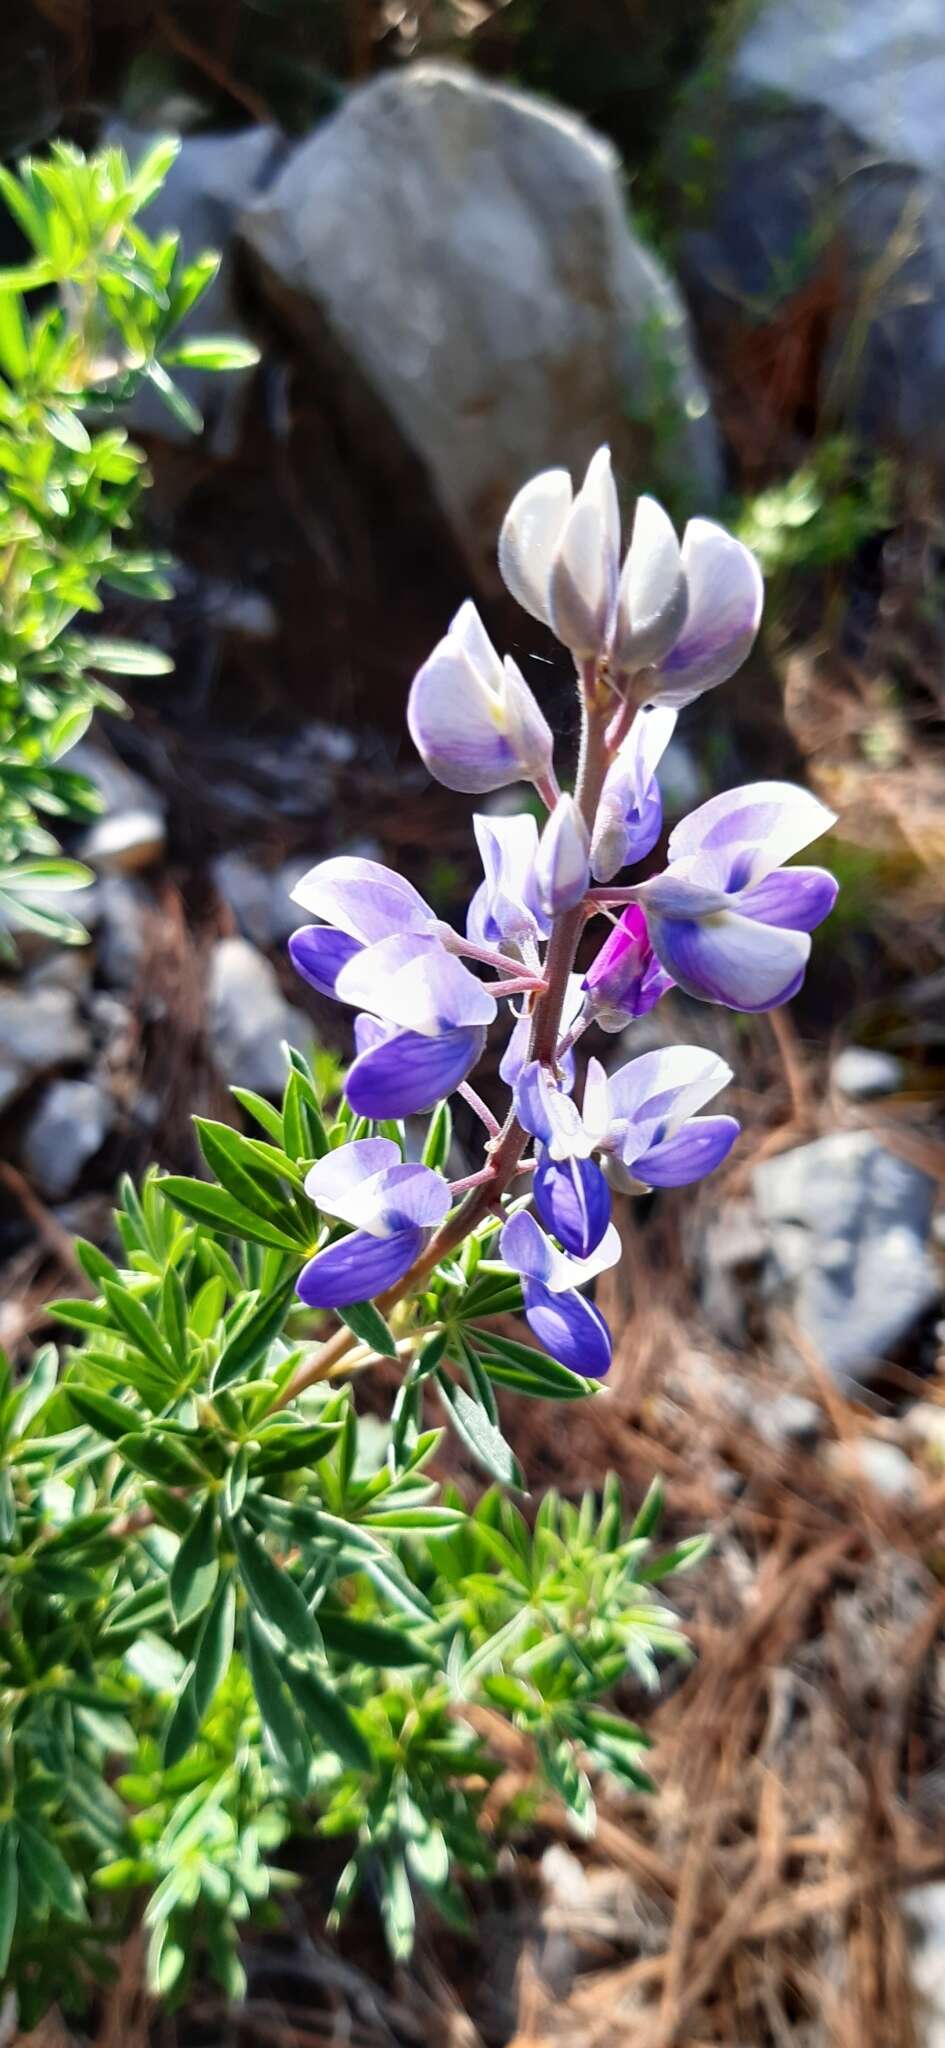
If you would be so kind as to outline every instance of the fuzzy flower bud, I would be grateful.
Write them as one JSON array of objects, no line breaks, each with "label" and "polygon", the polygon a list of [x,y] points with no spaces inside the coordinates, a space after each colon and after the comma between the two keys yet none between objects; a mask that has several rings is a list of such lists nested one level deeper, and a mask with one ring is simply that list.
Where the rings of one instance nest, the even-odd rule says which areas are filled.
[{"label": "fuzzy flower bud", "polygon": [[575,907],[583,897],[589,881],[589,833],[573,796],[564,794],[558,801],[545,826],[539,842],[535,868],[535,888],[541,910],[549,917],[555,917]]},{"label": "fuzzy flower bud", "polygon": [[409,696],[407,718],[412,739],[431,774],[451,790],[480,794],[523,780],[540,781],[550,775],[554,744],[549,726],[520,671],[510,657],[500,661],[472,601],[465,602],[453,620],[448,632],[414,679]]}]

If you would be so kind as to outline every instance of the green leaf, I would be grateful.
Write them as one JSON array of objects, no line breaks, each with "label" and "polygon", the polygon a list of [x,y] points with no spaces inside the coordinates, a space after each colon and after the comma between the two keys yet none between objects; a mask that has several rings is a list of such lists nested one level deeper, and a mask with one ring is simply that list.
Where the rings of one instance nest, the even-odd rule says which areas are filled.
[{"label": "green leaf", "polygon": [[311,1747],[304,1722],[296,1709],[290,1688],[295,1682],[295,1671],[287,1683],[263,1629],[253,1615],[249,1614],[246,1621],[245,1638],[245,1654],[261,1718],[272,1743],[287,1765],[298,1790],[305,1793],[311,1766]]},{"label": "green leaf", "polygon": [[303,1711],[306,1724],[348,1768],[364,1772],[374,1770],[374,1760],[369,1746],[333,1685],[328,1683],[313,1667],[310,1661],[303,1663],[293,1659],[290,1682],[295,1697]]},{"label": "green leaf", "polygon": [[312,1614],[300,1589],[287,1570],[278,1564],[243,1523],[237,1522],[231,1526],[231,1534],[242,1581],[250,1601],[262,1620],[281,1635],[294,1648],[305,1651],[318,1645],[318,1632]]},{"label": "green leaf", "polygon": [[436,1375],[436,1383],[450,1419],[458,1435],[475,1462],[492,1478],[507,1488],[523,1490],[525,1482],[521,1467],[498,1427],[492,1423],[482,1406],[451,1381],[445,1371],[439,1370]]},{"label": "green leaf", "polygon": [[19,1823],[18,1866],[22,1882],[24,1867],[28,1868],[30,1881],[45,1897],[55,1911],[73,1920],[82,1920],[86,1917],[80,1889],[58,1847],[31,1822],[21,1818]]},{"label": "green leaf", "polygon": [[84,655],[88,665],[108,673],[117,673],[123,675],[154,676],[172,672],[174,667],[173,659],[161,651],[138,643],[110,637],[85,640]]},{"label": "green leaf", "polygon": [[299,1257],[300,1245],[297,1239],[289,1236],[268,1220],[253,1213],[236,1200],[224,1189],[203,1181],[180,1176],[165,1175],[160,1178],[159,1185],[162,1192],[183,1214],[222,1233],[290,1252]]},{"label": "green leaf", "polygon": [[336,1422],[324,1425],[284,1421],[258,1434],[258,1447],[251,1455],[251,1469],[254,1474],[286,1472],[316,1463],[335,1445],[340,1425]]},{"label": "green leaf", "polygon": [[404,1860],[401,1856],[393,1856],[381,1865],[381,1908],[388,1944],[393,1958],[398,1961],[406,1961],[412,1953],[415,1933],[415,1913],[409,1878]]},{"label": "green leaf", "polygon": [[69,1404],[79,1420],[111,1441],[116,1442],[129,1433],[129,1425],[141,1419],[137,1412],[121,1401],[92,1388],[74,1385],[70,1382],[64,1390]]},{"label": "green leaf", "polygon": [[635,1519],[629,1531],[627,1541],[632,1542],[648,1539],[656,1532],[662,1519],[665,1497],[664,1488],[660,1477],[655,1477],[651,1484]]},{"label": "green leaf", "polygon": [[16,1926],[18,1898],[17,1835],[14,1822],[9,1819],[0,1823],[0,1985],[5,1979]]},{"label": "green leaf", "polygon": [[656,1584],[671,1575],[692,1569],[708,1555],[712,1548],[713,1537],[709,1533],[687,1539],[651,1562],[639,1568],[635,1575],[641,1583]]},{"label": "green leaf", "polygon": [[230,1091],[236,1101],[265,1131],[276,1147],[283,1148],[283,1119],[280,1111],[264,1097],[251,1090],[234,1086]]},{"label": "green leaf", "polygon": [[445,1099],[437,1107],[430,1120],[422,1153],[422,1163],[439,1172],[445,1171],[452,1142],[452,1116],[449,1102]]},{"label": "green leaf", "polygon": [[181,1375],[173,1354],[158,1330],[152,1316],[142,1302],[121,1283],[105,1280],[103,1284],[103,1292],[115,1322],[147,1360],[158,1374],[167,1379],[171,1386],[177,1383]]},{"label": "green leaf", "polygon": [[242,340],[219,336],[201,335],[193,338],[188,337],[175,343],[173,347],[162,351],[162,360],[166,364],[197,369],[221,371],[251,368],[260,361],[259,351],[250,343]]},{"label": "green leaf", "polygon": [[273,1164],[272,1148],[246,1136],[227,1125],[196,1116],[194,1123],[203,1157],[220,1184],[249,1211],[267,1216],[306,1244],[310,1232],[299,1221],[288,1201],[283,1179],[291,1175],[292,1169],[287,1159],[284,1169]]},{"label": "green leaf", "polygon": [[213,1498],[208,1496],[196,1516],[189,1532],[180,1545],[169,1579],[170,1604],[178,1625],[183,1627],[205,1608],[212,1596],[219,1572],[217,1545],[217,1520]]},{"label": "green leaf", "polygon": [[44,419],[50,433],[55,440],[74,453],[88,453],[91,448],[91,440],[86,428],[76,412],[65,407],[55,406],[47,402],[44,408]]},{"label": "green leaf", "polygon": [[198,409],[173,382],[160,362],[154,361],[148,365],[145,373],[174,417],[189,431],[198,434],[202,433],[204,424],[202,415]]},{"label": "green leaf", "polygon": [[227,1575],[220,1581],[202,1625],[194,1659],[193,1692],[198,1722],[202,1722],[231,1661],[233,1650],[236,1610],[236,1589],[232,1575]]},{"label": "green leaf", "polygon": [[206,1476],[180,1446],[179,1439],[171,1435],[142,1432],[131,1432],[119,1440],[117,1448],[126,1463],[149,1478],[169,1487],[193,1486],[200,1479],[206,1480]]},{"label": "green leaf", "polygon": [[328,1610],[321,1606],[318,1615],[318,1623],[326,1649],[341,1657],[345,1665],[356,1662],[363,1663],[374,1671],[411,1667],[421,1663],[435,1664],[437,1660],[434,1652],[416,1638],[388,1625]]},{"label": "green leaf", "polygon": [[531,1347],[489,1332],[477,1330],[467,1333],[475,1342],[475,1349],[490,1378],[499,1385],[531,1398],[562,1400],[582,1399],[594,1390],[594,1386],[545,1354]]},{"label": "green leaf", "polygon": [[260,1300],[223,1346],[213,1372],[211,1384],[214,1392],[229,1386],[235,1381],[249,1375],[255,1366],[267,1357],[273,1342],[281,1334],[289,1304],[294,1292],[294,1276],[290,1276],[269,1298]]},{"label": "green leaf", "polygon": [[71,891],[88,886],[95,880],[94,872],[83,863],[61,857],[19,860],[15,867],[0,868],[0,889],[12,891],[37,889],[44,891]]},{"label": "green leaf", "polygon": [[30,354],[27,328],[19,295],[11,290],[0,295],[0,366],[15,384],[22,382],[27,376],[30,366]]},{"label": "green leaf", "polygon": [[381,1356],[397,1359],[398,1354],[395,1340],[385,1320],[372,1302],[364,1302],[337,1309],[338,1316],[360,1340]]}]

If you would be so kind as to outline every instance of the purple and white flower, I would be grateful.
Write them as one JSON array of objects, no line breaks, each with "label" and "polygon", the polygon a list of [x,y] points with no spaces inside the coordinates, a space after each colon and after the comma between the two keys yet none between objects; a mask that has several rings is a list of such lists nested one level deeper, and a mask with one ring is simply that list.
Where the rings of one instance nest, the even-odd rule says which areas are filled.
[{"label": "purple and white flower", "polygon": [[500,1238],[501,1257],[522,1277],[524,1310],[528,1323],[546,1351],[571,1370],[587,1378],[602,1378],[610,1368],[612,1347],[609,1329],[600,1311],[577,1290],[619,1260],[621,1249],[619,1235],[612,1224],[606,1230],[592,1256],[584,1259],[570,1258],[555,1246],[530,1214],[523,1210],[507,1221]]},{"label": "purple and white flower", "polygon": [[305,1182],[306,1192],[321,1211],[354,1226],[351,1232],[318,1252],[304,1267],[296,1286],[300,1297],[310,1308],[335,1308],[370,1299],[403,1278],[422,1248],[428,1231],[443,1222],[452,1200],[448,1183],[429,1167],[402,1162],[398,1146],[388,1139],[364,1139],[329,1152],[310,1169]]},{"label": "purple and white flower", "polygon": [[819,867],[781,865],[829,829],[836,818],[812,793],[787,783],[764,782],[727,792],[708,801],[677,826],[669,839],[667,870],[639,887],[638,899],[645,911],[650,940],[665,971],[688,994],[746,1012],[766,1011],[790,999],[801,985],[811,948],[810,932],[829,914],[838,893],[834,877]]},{"label": "purple and white flower", "polygon": [[356,1032],[358,1052],[345,1083],[347,1098],[357,1113],[380,1119],[424,1112],[459,1085],[482,1054],[486,1028],[498,1012],[494,996],[441,942],[452,935],[408,881],[377,862],[343,855],[314,867],[293,890],[294,901],[330,922],[302,927],[288,942],[294,967],[318,990],[367,1013]]},{"label": "purple and white flower", "polygon": [[736,1120],[726,1115],[703,1117],[695,1113],[732,1079],[730,1067],[715,1055],[697,1047],[675,1046],[640,1055],[609,1076],[598,1060],[589,1060],[582,1111],[537,1061],[526,1068],[516,1089],[516,1112],[523,1127],[538,1139],[535,1199],[540,1217],[567,1248],[586,1256],[600,1240],[610,1215],[606,1184],[628,1191],[685,1185],[703,1177],[723,1162],[740,1131]]},{"label": "purple and white flower", "polygon": [[467,600],[453,619],[448,631],[414,679],[409,696],[407,720],[412,739],[431,774],[450,789],[477,794],[523,780],[541,783],[547,779],[552,769],[553,743],[552,733],[530,689],[511,656],[501,661],[473,604]]},{"label": "purple and white flower", "polygon": [[533,478],[513,499],[499,538],[499,566],[509,591],[529,613],[548,625],[581,662],[607,657],[615,677],[652,672],[651,700],[677,709],[729,677],[748,655],[760,622],[764,591],[759,567],[748,549],[718,526],[700,518],[689,522],[680,546],[666,512],[648,496],[638,501],[629,550],[621,571],[619,511],[608,450],[602,447],[592,459],[583,485],[576,497],[567,471],[553,469]]}]

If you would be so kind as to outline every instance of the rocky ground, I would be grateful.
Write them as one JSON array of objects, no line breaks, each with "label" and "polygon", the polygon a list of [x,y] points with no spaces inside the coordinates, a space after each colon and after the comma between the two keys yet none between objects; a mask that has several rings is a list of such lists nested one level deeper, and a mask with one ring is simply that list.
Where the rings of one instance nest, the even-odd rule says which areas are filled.
[{"label": "rocky ground", "polygon": [[[141,1994],[140,1957],[132,1944],[90,2036],[100,2048],[942,2048],[945,2043],[944,771],[941,420],[945,417],[945,37],[934,0],[770,0],[690,82],[661,152],[679,281],[644,246],[628,214],[613,148],[561,113],[447,70],[393,71],[292,141],[258,107],[232,136],[191,135],[161,205],[192,244],[225,252],[213,324],[246,324],[263,343],[262,369],[224,393],[194,385],[209,422],[198,447],[168,440],[166,424],[144,414],[157,534],[179,560],[172,603],[144,624],[178,661],[172,683],[140,691],[130,723],[96,731],[72,758],[98,784],[102,816],[77,845],[97,875],[85,911],[90,944],[66,953],[30,941],[0,983],[0,1339],[19,1355],[46,1330],[45,1302],[74,1286],[70,1232],[103,1239],[118,1174],[150,1161],[196,1169],[188,1118],[195,1109],[229,1115],[227,1085],[276,1092],[281,1039],[342,1049],[336,1017],[293,983],[283,957],[297,875],[327,851],[360,850],[402,866],[447,916],[469,893],[468,819],[454,799],[429,791],[400,731],[406,683],[460,598],[471,588],[566,730],[568,680],[503,604],[490,565],[497,513],[524,475],[611,438],[628,492],[663,490],[680,511],[732,507],[724,493],[768,487],[834,433],[897,458],[895,502],[865,537],[854,523],[842,547],[821,513],[788,510],[786,531],[818,515],[815,542],[772,574],[766,646],[723,704],[710,700],[687,718],[668,759],[668,812],[677,816],[711,789],[769,773],[803,776],[840,812],[829,857],[844,886],[802,998],[789,1015],[745,1021],[673,998],[646,1025],[711,1043],[732,1059],[745,1137],[728,1171],[698,1195],[657,1196],[621,1215],[627,1257],[603,1287],[620,1334],[609,1394],[560,1437],[560,1416],[511,1401],[506,1420],[534,1488],[581,1488],[613,1468],[638,1492],[663,1473],[673,1531],[709,1528],[712,1558],[685,1586],[695,1658],[654,1711],[656,1795],[604,1810],[591,1844],[567,1839],[553,1810],[503,1848],[501,1880],[478,1898],[475,1944],[424,1928],[410,1975],[392,1975],[367,1911],[338,1950],[322,1928],[329,1865],[301,1846],[304,1879],[285,1937],[258,1941],[246,2011],[225,2014],[211,1994],[182,2020],[155,2020]],[[529,1759],[510,1744],[489,1823],[504,1838]],[[64,2048],[58,2021],[34,2048]]]}]

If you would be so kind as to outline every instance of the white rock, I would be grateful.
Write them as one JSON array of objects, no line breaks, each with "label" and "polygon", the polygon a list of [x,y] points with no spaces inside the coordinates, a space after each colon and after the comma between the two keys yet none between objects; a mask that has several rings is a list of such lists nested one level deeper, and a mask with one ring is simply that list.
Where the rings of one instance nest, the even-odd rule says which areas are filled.
[{"label": "white rock", "polygon": [[[609,440],[623,489],[654,488],[652,441],[657,412],[668,465],[707,503],[719,485],[718,446],[682,303],[659,263],[633,231],[621,166],[612,146],[563,109],[445,64],[423,63],[383,75],[357,91],[292,154],[281,173],[243,216],[242,231],[261,267],[263,284],[303,335],[314,372],[339,406],[358,412],[378,451],[377,399],[397,431],[386,454],[395,465],[397,442],[422,463],[478,581],[494,582],[497,529],[514,492],[537,471],[556,464],[581,472],[597,445]],[[374,427],[367,426],[365,390],[371,394]]]},{"label": "white rock", "polygon": [[157,810],[121,810],[97,820],[91,825],[82,842],[81,857],[103,873],[133,874],[154,865],[163,855],[166,842],[166,829],[163,816]]},{"label": "white rock", "polygon": [[908,1456],[897,1446],[877,1439],[860,1438],[832,1444],[827,1449],[827,1462],[838,1475],[852,1481],[859,1477],[889,1502],[901,1505],[913,1504],[920,1496],[922,1490],[920,1476]]},{"label": "white rock", "polygon": [[936,1464],[945,1466],[945,1406],[932,1402],[917,1402],[907,1410],[902,1423],[903,1434],[906,1441],[922,1451]]},{"label": "white rock", "polygon": [[236,920],[242,934],[259,947],[267,948],[272,941],[274,878],[237,850],[231,850],[217,857],[212,864],[213,877],[217,888]]},{"label": "white rock", "polygon": [[39,1190],[52,1200],[60,1200],[70,1192],[88,1160],[100,1149],[113,1122],[113,1104],[107,1092],[94,1081],[62,1079],[51,1084],[27,1128],[23,1146],[23,1160],[28,1176]]},{"label": "white rock", "polygon": [[851,1100],[867,1100],[895,1093],[903,1084],[905,1070],[903,1062],[895,1056],[878,1049],[850,1046],[844,1049],[832,1063],[830,1076],[834,1086]]},{"label": "white rock", "polygon": [[911,1938],[911,1973],[920,2008],[917,2018],[917,2048],[945,2048],[945,1881],[911,1887],[902,1896],[902,1907]]},{"label": "white rock", "polygon": [[764,1278],[769,1299],[787,1311],[827,1368],[841,1383],[869,1379],[932,1310],[940,1297],[941,1278],[929,1245],[934,1184],[918,1169],[885,1149],[869,1131],[841,1132],[762,1162],[753,1175],[753,1190],[770,1244]]},{"label": "white rock", "polygon": [[244,1086],[268,1096],[280,1095],[285,1079],[286,1066],[280,1043],[287,1039],[303,1047],[313,1039],[312,1027],[307,1018],[285,1001],[273,965],[244,938],[230,937],[218,940],[212,952],[209,979],[209,1032],[211,1052],[220,1075],[227,1083]]},{"label": "white rock", "polygon": [[138,980],[145,954],[148,920],[155,906],[146,885],[118,874],[102,876],[95,889],[97,909],[96,956],[102,977],[110,987],[125,990],[132,988]]}]

